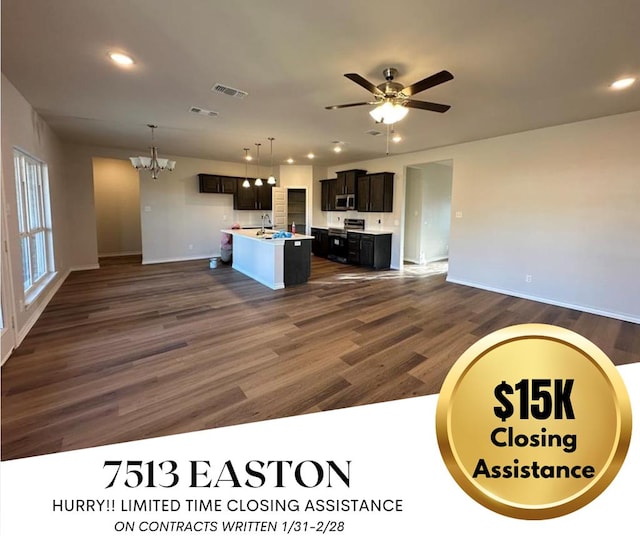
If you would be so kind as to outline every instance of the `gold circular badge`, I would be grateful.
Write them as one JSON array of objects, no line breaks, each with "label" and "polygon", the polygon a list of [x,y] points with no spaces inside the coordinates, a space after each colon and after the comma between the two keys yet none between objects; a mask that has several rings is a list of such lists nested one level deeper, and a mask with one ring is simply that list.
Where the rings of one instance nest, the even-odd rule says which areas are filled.
[{"label": "gold circular badge", "polygon": [[543,324],[524,324],[501,329],[485,337],[470,347],[454,365],[445,380],[439,396],[436,414],[437,440],[446,466],[459,485],[476,501],[500,514],[523,519],[545,519],[568,514],[587,504],[603,491],[615,477],[625,458],[631,435],[631,406],[625,386],[615,366],[599,348],[583,337],[567,329]]}]

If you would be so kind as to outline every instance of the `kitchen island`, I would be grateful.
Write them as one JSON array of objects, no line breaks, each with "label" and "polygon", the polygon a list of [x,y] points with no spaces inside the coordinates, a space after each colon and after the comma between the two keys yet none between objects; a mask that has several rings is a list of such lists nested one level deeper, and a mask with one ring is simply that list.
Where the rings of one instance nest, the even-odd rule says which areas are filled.
[{"label": "kitchen island", "polygon": [[306,282],[310,276],[311,266],[311,244],[314,236],[297,234],[289,238],[272,238],[274,232],[251,229],[227,229],[221,231],[232,236],[233,247],[232,260],[232,267],[236,270],[270,288],[275,290]]}]

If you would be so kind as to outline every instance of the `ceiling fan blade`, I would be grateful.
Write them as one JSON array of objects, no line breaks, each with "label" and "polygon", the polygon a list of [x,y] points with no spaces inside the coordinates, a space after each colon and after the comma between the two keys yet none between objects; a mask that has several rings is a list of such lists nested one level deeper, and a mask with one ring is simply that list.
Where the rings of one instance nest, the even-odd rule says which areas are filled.
[{"label": "ceiling fan blade", "polygon": [[357,103],[353,103],[337,105],[327,106],[324,108],[329,110],[345,108],[357,106],[368,105],[377,104],[374,102],[359,102]]},{"label": "ceiling fan blade", "polygon": [[422,101],[410,100],[406,100],[403,105],[409,108],[413,108],[431,111],[436,112],[443,113],[450,109],[451,106],[442,104]]},{"label": "ceiling fan blade", "polygon": [[377,87],[375,85],[356,73],[347,73],[343,75],[370,92],[375,95],[384,96],[384,93]]},{"label": "ceiling fan blade", "polygon": [[407,96],[411,96],[430,88],[451,80],[455,77],[449,72],[444,70],[437,73],[415,83],[410,86],[406,87],[402,90],[402,93]]}]

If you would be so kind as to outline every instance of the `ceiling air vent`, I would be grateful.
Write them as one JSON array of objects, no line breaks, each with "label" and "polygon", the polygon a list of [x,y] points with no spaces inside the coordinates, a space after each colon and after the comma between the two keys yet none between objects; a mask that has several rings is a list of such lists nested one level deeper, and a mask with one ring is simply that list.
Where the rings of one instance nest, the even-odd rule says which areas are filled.
[{"label": "ceiling air vent", "polygon": [[216,83],[211,89],[211,91],[221,93],[230,96],[242,99],[248,95],[248,93],[219,83]]},{"label": "ceiling air vent", "polygon": [[197,114],[206,116],[211,117],[216,117],[220,114],[217,112],[212,110],[208,110],[195,106],[191,106],[193,107],[190,107],[189,111]]},{"label": "ceiling air vent", "polygon": [[364,132],[367,134],[373,136],[378,136],[382,134],[382,132],[372,129]]}]

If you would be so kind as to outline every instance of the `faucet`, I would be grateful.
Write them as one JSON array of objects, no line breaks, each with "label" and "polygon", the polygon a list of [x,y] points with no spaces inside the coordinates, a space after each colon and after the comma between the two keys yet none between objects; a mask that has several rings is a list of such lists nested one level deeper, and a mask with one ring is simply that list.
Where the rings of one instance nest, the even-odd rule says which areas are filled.
[{"label": "faucet", "polygon": [[272,227],[272,224],[269,213],[265,213],[261,215],[261,235],[265,235],[265,219],[268,220],[268,224]]}]

